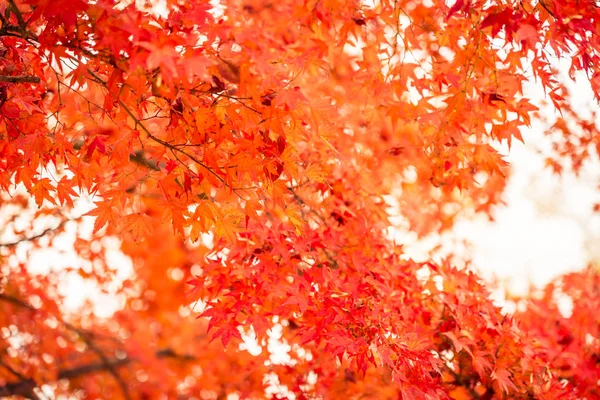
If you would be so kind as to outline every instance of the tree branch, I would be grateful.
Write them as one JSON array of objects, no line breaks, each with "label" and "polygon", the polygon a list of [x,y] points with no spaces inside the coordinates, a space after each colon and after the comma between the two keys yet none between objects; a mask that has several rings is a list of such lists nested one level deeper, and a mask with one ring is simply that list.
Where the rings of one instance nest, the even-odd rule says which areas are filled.
[{"label": "tree branch", "polygon": [[13,395],[19,395],[28,399],[35,400],[39,400],[39,396],[35,393],[34,389],[38,386],[34,380],[26,378],[17,371],[10,366],[6,364],[0,360],[0,365],[11,373],[19,379],[17,382],[7,384],[7,385],[0,387],[0,398]]},{"label": "tree branch", "polygon": [[37,76],[25,75],[12,76],[4,75],[0,75],[0,82],[5,83],[40,83],[41,79]]},{"label": "tree branch", "polygon": [[[134,362],[135,359],[128,357],[121,359],[112,359],[107,362],[87,364],[67,369],[58,370],[57,380],[64,379],[71,379],[90,374],[106,371],[108,367],[113,368],[118,368]],[[166,349],[161,349],[155,352],[155,357],[159,359],[167,358],[171,358],[186,361],[192,361],[196,359],[193,355],[187,354],[178,354],[170,348],[164,348]]]},{"label": "tree branch", "polygon": [[4,294],[5,293],[0,293],[0,300],[11,303],[22,308],[25,308],[32,311],[36,311],[36,309],[32,306],[21,300],[12,296]]},{"label": "tree branch", "polygon": [[477,400],[482,398],[474,389],[471,385],[471,380],[454,371],[454,370],[447,366],[446,369],[452,376],[454,379],[454,384],[458,386],[466,389],[472,397],[472,398]]},{"label": "tree branch", "polygon": [[9,6],[12,9],[13,15],[14,13],[18,21],[20,27],[24,28],[26,24],[20,11],[18,7],[15,3],[14,0],[8,0]]},{"label": "tree branch", "polygon": [[540,0],[538,4],[540,4],[552,17],[556,18],[554,14],[542,0]]},{"label": "tree branch", "polygon": [[[60,369],[56,376],[56,380],[67,379],[74,379],[86,375],[114,370],[127,365],[135,361],[135,359],[128,357],[121,359],[112,359],[100,362],[81,365],[72,368]],[[24,378],[17,381],[9,383],[0,387],[0,398],[10,396],[19,395],[31,400],[40,400],[33,390],[38,386],[33,379]],[[166,348],[155,351],[155,357],[159,359],[170,358],[185,361],[192,361],[196,359],[193,355],[187,354],[178,354],[170,348]]]},{"label": "tree branch", "polygon": [[0,398],[3,398],[13,396],[21,396],[27,399],[32,400],[40,400],[34,390],[37,386],[34,380],[26,379],[15,382],[9,383],[3,386],[0,386]]},{"label": "tree branch", "polygon": [[10,247],[15,246],[23,242],[32,241],[36,240],[43,237],[49,233],[55,231],[59,229],[64,225],[66,221],[62,221],[59,225],[53,228],[48,228],[43,231],[40,233],[29,237],[25,237],[11,242],[4,243],[0,243],[0,248],[3,247]]},{"label": "tree branch", "polygon": [[[108,372],[114,377],[121,389],[126,399],[131,398],[126,385],[118,373],[116,369],[136,361],[135,359],[127,356],[121,359],[115,358],[108,358],[100,348],[99,349],[87,333],[66,321],[61,322],[67,329],[76,333],[86,344],[100,358],[99,362],[91,363],[69,368],[59,369],[56,380],[65,379],[71,379],[85,375],[100,372]],[[39,396],[32,390],[37,387],[36,381],[19,375],[20,379],[0,387],[0,398],[15,395],[19,395],[31,400],[39,400]],[[186,361],[191,361],[197,358],[190,354],[179,354],[170,348],[164,348],[155,351],[155,357],[159,359],[166,358],[171,358]],[[35,308],[26,302],[13,296],[2,293],[0,293],[0,300],[28,310],[32,312],[38,312]]]},{"label": "tree branch", "polygon": [[[131,398],[127,386],[115,369],[112,365],[111,362],[101,349],[81,330],[75,326],[65,321],[61,321],[64,326],[69,330],[77,334],[90,349],[99,357],[104,368],[106,370],[112,375],[121,389],[126,400],[130,400]],[[34,312],[38,311],[35,308],[26,302],[12,296],[0,293],[0,299]]]}]

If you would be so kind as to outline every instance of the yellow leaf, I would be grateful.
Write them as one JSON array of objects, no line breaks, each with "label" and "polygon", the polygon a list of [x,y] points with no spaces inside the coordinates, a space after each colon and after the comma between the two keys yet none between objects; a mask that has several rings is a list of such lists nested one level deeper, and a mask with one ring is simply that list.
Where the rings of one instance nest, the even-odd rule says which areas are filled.
[{"label": "yellow leaf", "polygon": [[318,182],[325,182],[325,173],[322,169],[318,164],[310,164],[305,170],[303,175],[311,181]]},{"label": "yellow leaf", "polygon": [[217,239],[221,238],[225,238],[228,242],[235,242],[237,238],[237,234],[241,229],[239,225],[240,221],[239,217],[235,215],[225,215],[225,216],[216,220],[214,228],[215,230],[215,235]]},{"label": "yellow leaf", "polygon": [[300,206],[296,205],[288,205],[285,210],[285,214],[288,218],[290,222],[294,225],[297,234],[301,234],[305,224],[305,222],[302,217]]},{"label": "yellow leaf", "polygon": [[126,216],[127,225],[125,229],[132,234],[134,240],[136,241],[141,240],[147,236],[153,233],[152,219],[147,215],[143,213],[135,213]]}]

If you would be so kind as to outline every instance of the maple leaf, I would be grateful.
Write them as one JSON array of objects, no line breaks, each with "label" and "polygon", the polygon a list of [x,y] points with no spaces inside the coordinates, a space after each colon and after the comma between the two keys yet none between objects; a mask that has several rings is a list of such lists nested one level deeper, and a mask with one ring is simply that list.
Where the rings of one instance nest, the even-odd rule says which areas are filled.
[{"label": "maple leaf", "polygon": [[221,338],[221,341],[224,347],[226,348],[231,338],[236,338],[241,339],[241,335],[238,330],[237,327],[230,324],[226,324],[215,332],[212,339],[213,340],[219,337]]},{"label": "maple leaf", "polygon": [[131,233],[134,240],[137,241],[142,239],[153,233],[152,219],[144,213],[133,213],[125,216],[125,230]]},{"label": "maple leaf", "polygon": [[304,171],[303,173],[306,178],[312,181],[317,182],[325,182],[325,177],[326,175],[322,168],[317,164],[310,164]]},{"label": "maple leaf", "polygon": [[190,237],[191,241],[196,241],[202,233],[206,233],[214,224],[217,219],[215,215],[216,211],[214,207],[210,201],[200,201],[196,206],[193,216],[188,220],[188,224],[191,226]]},{"label": "maple leaf", "polygon": [[30,190],[35,199],[36,202],[39,208],[43,205],[44,200],[46,200],[53,204],[56,204],[55,198],[51,196],[51,192],[55,191],[55,189],[52,185],[49,178],[43,178],[35,182]]},{"label": "maple leaf", "polygon": [[454,4],[449,10],[447,15],[447,19],[449,19],[456,13],[466,8],[470,5],[468,0],[465,4],[465,0],[457,0]]},{"label": "maple leaf", "polygon": [[78,197],[78,194],[73,190],[72,186],[72,180],[68,179],[67,177],[63,177],[57,184],[56,191],[59,203],[71,207],[73,207],[74,204],[72,199]]},{"label": "maple leaf", "polygon": [[168,45],[160,46],[152,42],[141,42],[137,44],[143,48],[147,49],[150,53],[146,60],[146,67],[150,70],[154,70],[155,68],[162,67],[169,73],[169,76],[176,76],[178,72],[175,61],[179,56],[173,47]]},{"label": "maple leaf", "polygon": [[301,209],[299,205],[288,205],[285,210],[285,214],[289,219],[289,220],[293,225],[296,231],[296,233],[300,235],[305,224],[305,222],[303,218]]},{"label": "maple leaf", "polygon": [[509,371],[505,370],[496,370],[492,372],[491,376],[497,383],[502,391],[507,394],[512,390],[516,390],[517,389],[511,379],[511,375]]},{"label": "maple leaf", "polygon": [[492,27],[492,37],[496,37],[501,30],[508,24],[512,24],[513,20],[511,19],[513,15],[513,10],[510,8],[505,8],[505,9],[496,13],[492,13],[485,17],[481,23],[479,28],[484,29],[490,26]]},{"label": "maple leaf", "polygon": [[241,218],[237,215],[227,215],[227,214],[219,218],[215,222],[215,226],[214,226],[216,238],[224,238],[230,242],[235,242],[237,239],[237,233],[241,231],[240,222]]},{"label": "maple leaf", "polygon": [[185,217],[184,216],[186,210],[184,208],[176,207],[170,207],[165,210],[165,215],[164,219],[167,221],[171,221],[173,228],[174,232],[183,236],[184,234]]},{"label": "maple leaf", "polygon": [[461,342],[454,334],[454,333],[449,331],[447,332],[443,332],[442,335],[446,336],[450,339],[457,354],[461,352],[464,349],[466,349]]},{"label": "maple leaf", "polygon": [[487,359],[484,354],[478,353],[477,353],[475,357],[473,359],[473,366],[480,377],[485,377],[487,372],[488,371],[492,370],[492,366],[491,364]]},{"label": "maple leaf", "polygon": [[103,139],[99,137],[95,137],[88,146],[87,155],[89,157],[93,156],[94,151],[97,151],[103,154],[106,152],[105,144]]},{"label": "maple leaf", "polygon": [[95,203],[96,208],[91,210],[83,215],[88,216],[95,216],[94,227],[93,233],[97,232],[101,229],[107,224],[112,224],[116,222],[117,214],[116,216],[115,209],[111,202],[103,201]]},{"label": "maple leaf", "polygon": [[539,35],[539,31],[533,26],[528,24],[524,24],[519,27],[516,33],[515,39],[522,44],[526,44],[530,48],[535,48],[535,43],[536,45]]},{"label": "maple leaf", "polygon": [[41,108],[34,102],[35,98],[31,97],[28,98],[24,97],[19,97],[14,99],[13,98],[13,102],[21,106],[28,114],[33,115],[35,111],[36,112],[43,112]]}]

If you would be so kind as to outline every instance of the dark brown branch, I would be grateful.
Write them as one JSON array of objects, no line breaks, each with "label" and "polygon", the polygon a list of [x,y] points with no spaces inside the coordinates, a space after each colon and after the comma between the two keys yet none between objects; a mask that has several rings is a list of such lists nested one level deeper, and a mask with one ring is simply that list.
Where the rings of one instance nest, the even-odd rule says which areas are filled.
[{"label": "dark brown branch", "polygon": [[12,10],[12,11],[15,15],[21,28],[25,28],[26,26],[25,22],[21,13],[18,7],[15,3],[14,0],[8,0],[9,6]]},{"label": "dark brown branch", "polygon": [[196,357],[190,354],[179,354],[175,352],[170,348],[163,348],[165,349],[158,350],[155,354],[156,357],[160,359],[161,358],[171,358],[180,360],[185,361],[191,361],[196,360]]},{"label": "dark brown branch", "polygon": [[24,75],[14,76],[0,75],[0,82],[7,83],[40,83],[41,79],[37,76]]},{"label": "dark brown branch", "polygon": [[3,386],[0,386],[0,398],[3,398],[13,396],[21,396],[27,399],[32,400],[40,400],[39,396],[36,394],[34,390],[37,386],[34,380],[26,379],[15,382],[9,383]]},{"label": "dark brown branch", "polygon": [[59,229],[63,226],[66,221],[63,221],[57,226],[53,228],[48,228],[43,231],[40,233],[29,237],[25,237],[11,242],[4,243],[0,243],[0,248],[3,247],[10,247],[15,246],[23,242],[34,241],[38,239],[43,237],[49,233],[50,233]]},{"label": "dark brown branch", "polygon": [[[108,363],[97,363],[87,364],[67,369],[58,370],[57,379],[71,379],[90,374],[106,371],[108,367],[113,368],[118,368],[134,362],[135,359],[128,357],[121,359],[113,359],[108,361]],[[168,347],[157,351],[154,356],[159,359],[166,358],[171,358],[186,361],[192,361],[196,359],[193,355],[185,354],[178,354]]]},{"label": "dark brown branch", "polygon": [[[128,357],[121,359],[113,359],[102,362],[86,364],[66,369],[60,369],[57,374],[56,380],[67,379],[74,379],[86,375],[114,370],[127,365],[135,361],[135,359]],[[40,400],[33,390],[38,386],[33,379],[24,378],[14,382],[12,382],[0,387],[0,398],[10,396],[19,395],[32,400]],[[155,356],[160,359],[163,358],[170,358],[185,361],[192,361],[196,359],[193,355],[185,354],[177,354],[170,347],[156,351]]]},{"label": "dark brown branch", "polygon": [[0,365],[5,369],[6,369],[18,379],[16,382],[12,382],[0,387],[0,398],[16,395],[24,397],[31,400],[39,400],[39,396],[35,393],[34,389],[38,386],[34,380],[27,378],[11,367],[0,360]]},{"label": "dark brown branch", "polygon": [[[77,334],[90,349],[99,357],[104,368],[107,371],[112,375],[119,386],[126,400],[130,400],[131,398],[127,386],[118,373],[112,365],[111,362],[101,349],[97,346],[91,338],[87,336],[85,332],[66,321],[62,321],[62,324],[69,330]],[[0,293],[0,299],[34,312],[38,311],[33,306],[22,300],[6,294]]]},{"label": "dark brown branch", "polygon": [[[8,36],[19,37],[25,40],[29,43],[35,45],[38,43],[38,37],[26,28],[30,21],[25,21],[21,12],[13,0],[8,0],[8,6],[6,9],[6,15],[1,19],[2,23],[2,28],[0,28],[0,36]],[[8,11],[15,15],[18,23],[18,25],[12,25],[8,23],[9,17]]]},{"label": "dark brown branch", "polygon": [[59,370],[57,376],[57,380],[64,379],[71,379],[86,375],[104,371],[106,371],[108,367],[113,368],[118,368],[127,364],[132,360],[127,358],[120,360],[117,359],[112,360],[107,363],[96,363],[83,365],[69,369]]},{"label": "dark brown branch", "polygon": [[552,17],[556,18],[554,14],[547,6],[542,0],[540,0],[539,3]]},{"label": "dark brown branch", "polygon": [[83,331],[71,324],[64,321],[63,320],[63,324],[70,330],[76,333],[93,352],[100,358],[101,362],[100,364],[104,367],[106,371],[110,373],[116,381],[122,392],[125,400],[131,400],[131,396],[129,392],[128,388],[125,382],[119,374],[113,365],[112,360],[108,359],[108,358],[100,348],[96,346],[95,342],[89,337]]},{"label": "dark brown branch", "polygon": [[465,388],[470,394],[473,398],[477,400],[481,399],[481,397],[474,389],[471,385],[471,381],[469,378],[462,375],[456,372],[452,369],[450,367],[446,367],[446,370],[451,374],[454,379],[454,385]]},{"label": "dark brown branch", "polygon": [[161,169],[156,160],[151,160],[146,158],[144,155],[143,151],[139,150],[134,153],[135,154],[130,154],[130,158],[129,156],[130,161],[147,168],[154,171],[160,171]]},{"label": "dark brown branch", "polygon": [[[100,362],[82,365],[66,369],[59,369],[57,376],[57,380],[64,379],[71,379],[85,375],[100,372],[108,372],[114,377],[121,389],[126,399],[130,398],[126,384],[118,373],[116,369],[136,361],[130,357],[125,357],[121,359],[115,358],[109,359],[100,348],[98,348],[92,339],[92,335],[65,321],[61,323],[68,329],[76,333],[96,355],[100,358]],[[9,383],[0,387],[0,398],[15,395],[20,395],[28,399],[35,400],[40,400],[33,390],[37,386],[34,380],[23,377],[17,381]],[[165,358],[171,358],[186,361],[196,360],[195,356],[188,354],[179,354],[170,348],[156,350],[155,355],[158,359]],[[22,300],[13,296],[2,293],[0,293],[0,300],[4,301],[33,312],[37,311],[34,307]]]},{"label": "dark brown branch", "polygon": [[21,300],[12,296],[4,294],[5,293],[0,293],[0,300],[11,303],[22,308],[25,308],[32,311],[36,311],[36,309],[32,306]]}]

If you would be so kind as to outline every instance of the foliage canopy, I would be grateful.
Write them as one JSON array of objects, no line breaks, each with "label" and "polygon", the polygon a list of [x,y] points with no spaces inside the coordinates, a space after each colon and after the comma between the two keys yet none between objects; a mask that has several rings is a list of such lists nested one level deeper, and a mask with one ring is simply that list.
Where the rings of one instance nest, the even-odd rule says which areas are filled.
[{"label": "foliage canopy", "polygon": [[[522,86],[532,78],[542,85],[552,106],[561,112],[550,130],[556,156],[547,162],[559,174],[566,159],[577,172],[587,158],[600,154],[600,137],[594,118],[583,119],[569,107],[569,95],[551,61],[568,56],[572,74],[585,72],[596,95],[600,93],[600,8],[593,0],[456,0],[399,0],[353,1],[167,0],[158,7],[113,0],[1,0],[0,5],[0,180],[3,241],[0,246],[0,395],[44,399],[42,392],[94,399],[368,398],[377,399],[587,399],[600,398],[600,325],[594,316],[600,308],[600,277],[591,269],[568,275],[524,300],[515,315],[505,315],[489,298],[488,288],[475,273],[444,262],[411,261],[388,235],[391,202],[409,230],[421,236],[450,229],[458,215],[469,210],[489,215],[501,199],[509,170],[496,144],[522,140],[521,129],[541,116]],[[123,303],[109,319],[96,316],[90,307],[65,313],[59,289],[66,275],[75,273],[111,292]],[[50,246],[64,232],[76,238],[72,247],[80,259],[68,268],[35,275],[28,266],[32,252]],[[123,279],[109,257],[114,241],[133,262],[133,273]],[[558,292],[573,300],[572,316],[562,316],[555,301]],[[274,336],[284,346],[286,362],[274,360]],[[254,337],[262,351],[247,351],[242,336]],[[93,210],[81,213],[81,198],[92,198]],[[93,233],[85,232],[86,215],[94,217]]]}]

